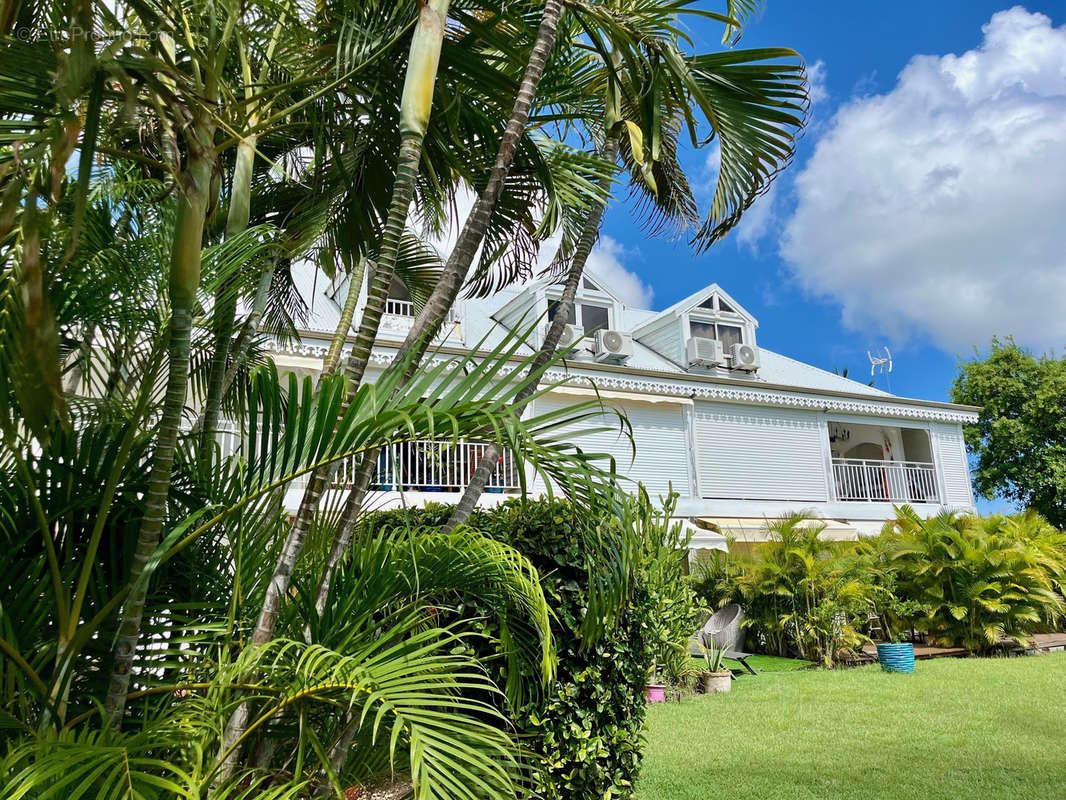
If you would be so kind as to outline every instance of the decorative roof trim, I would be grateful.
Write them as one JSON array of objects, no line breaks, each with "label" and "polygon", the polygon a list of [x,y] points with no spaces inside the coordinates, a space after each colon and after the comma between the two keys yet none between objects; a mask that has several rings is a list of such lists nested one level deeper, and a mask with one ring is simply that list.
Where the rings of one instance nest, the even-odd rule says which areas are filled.
[{"label": "decorative roof trim", "polygon": [[[719,378],[712,381],[702,376],[692,376],[686,379],[671,379],[646,371],[626,371],[622,368],[604,369],[605,365],[590,365],[588,370],[584,364],[569,370],[551,369],[545,373],[545,380],[559,382],[567,380],[600,388],[655,395],[665,395],[773,407],[806,409],[880,417],[961,423],[972,423],[978,420],[978,410],[972,407],[894,397],[876,398],[795,387],[785,387],[768,384],[754,385]],[[278,352],[321,358],[325,358],[328,348],[324,345],[291,342],[280,346]],[[370,358],[371,363],[384,367],[394,362],[395,351],[390,348],[375,347]],[[467,355],[467,351],[456,348],[441,347],[440,354],[428,359],[432,364],[440,364],[455,356]]]}]

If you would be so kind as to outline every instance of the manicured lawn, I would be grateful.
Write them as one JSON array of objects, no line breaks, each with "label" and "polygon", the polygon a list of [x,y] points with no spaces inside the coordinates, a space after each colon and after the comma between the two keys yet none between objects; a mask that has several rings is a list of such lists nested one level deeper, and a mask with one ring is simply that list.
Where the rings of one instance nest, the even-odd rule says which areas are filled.
[{"label": "manicured lawn", "polygon": [[711,796],[740,800],[800,800],[854,798],[865,800],[957,800],[963,798],[1066,798],[1066,653],[1008,659],[943,659],[919,663],[913,676],[882,673],[877,666],[835,671],[772,671],[735,681],[732,693],[655,706],[649,709],[648,747],[636,800],[705,800]]},{"label": "manicured lawn", "polygon": [[[764,672],[792,672],[809,667],[811,662],[768,655],[753,655],[747,661],[755,671],[761,675]],[[735,670],[743,669],[742,665],[738,662],[730,659],[726,659],[726,666]]]}]

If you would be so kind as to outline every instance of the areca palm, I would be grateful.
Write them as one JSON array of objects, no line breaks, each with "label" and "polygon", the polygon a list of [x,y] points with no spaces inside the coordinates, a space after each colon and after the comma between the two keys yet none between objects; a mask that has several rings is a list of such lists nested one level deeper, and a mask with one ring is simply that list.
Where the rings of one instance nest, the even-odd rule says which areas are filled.
[{"label": "areca palm", "polygon": [[[484,293],[522,273],[506,263],[503,269],[485,254],[472,277],[469,272],[480,247],[488,254],[496,252],[487,242],[493,217],[504,194],[516,147],[536,101],[558,118],[574,118],[587,110],[588,95],[574,94],[574,85],[586,93],[611,83],[613,97],[624,80],[619,51],[626,53],[629,68],[638,63],[645,72],[653,70],[643,43],[651,38],[677,35],[675,16],[685,13],[715,18],[730,25],[739,25],[738,19],[695,9],[691,2],[649,3],[612,3],[607,11],[573,4],[573,19],[565,25],[561,59],[566,73],[582,78],[538,101],[536,95],[563,18],[563,4],[549,0],[544,7],[510,117],[488,179],[462,229],[438,283],[400,348],[401,359],[413,354],[416,361],[423,356],[466,280],[475,292]],[[615,166],[619,130],[605,141],[603,152],[590,156],[599,165],[588,189],[589,202],[579,207],[549,209],[545,219],[569,222],[565,237],[571,271],[562,303],[571,302],[584,264],[596,238]],[[608,128],[632,126],[633,146],[631,162],[644,172],[640,179],[653,188],[653,203],[666,218],[690,215],[692,203],[687,184],[668,143],[665,158],[661,140],[664,133],[648,120],[656,144],[645,162],[639,126],[621,121],[618,97],[613,103],[612,120]],[[359,468],[342,516],[330,563],[339,559],[353,533],[374,468],[374,458],[366,458]],[[490,449],[485,455],[450,524],[457,524],[467,517],[500,455]],[[595,61],[581,55],[578,43],[583,33],[601,48],[618,48],[604,54],[601,74],[588,68]],[[546,359],[554,352],[566,314],[548,333],[542,350]],[[319,593],[328,587],[330,565],[326,566]],[[657,170],[664,185],[662,192],[657,191],[654,175]],[[667,118],[683,113],[674,108]],[[635,93],[631,105],[640,107]]]},{"label": "areca palm", "polygon": [[[37,719],[46,735],[39,743],[19,748],[9,763],[13,782],[27,789],[54,779],[53,766],[66,762],[82,791],[99,791],[113,779],[178,781],[190,776],[198,788],[214,783],[220,793],[236,784],[214,780],[230,754],[266,737],[274,746],[327,751],[347,728],[363,737],[387,724],[394,733],[379,745],[364,743],[354,764],[337,768],[347,778],[374,765],[367,754],[404,746],[402,753],[420,797],[456,796],[455,776],[465,768],[481,775],[474,795],[506,796],[515,770],[494,759],[510,749],[498,726],[477,720],[493,712],[476,696],[494,691],[468,656],[454,655],[457,631],[427,627],[426,602],[447,603],[449,592],[476,591],[499,610],[515,641],[532,644],[508,651],[511,658],[526,652],[550,675],[546,613],[535,575],[518,555],[472,533],[395,532],[369,542],[352,561],[327,606],[328,620],[316,616],[313,583],[307,584],[306,601],[286,605],[281,632],[288,638],[226,662],[233,635],[251,622],[265,592],[271,565],[261,554],[276,552],[285,515],[274,499],[279,488],[326,465],[384,444],[447,433],[451,439],[475,433],[511,443],[520,457],[586,498],[603,491],[586,456],[542,446],[537,439],[574,420],[574,410],[523,423],[510,411],[509,396],[537,374],[503,373],[506,351],[482,363],[466,359],[433,367],[399,392],[391,383],[362,386],[334,432],[332,424],[348,391],[343,377],[328,379],[319,391],[290,379],[286,392],[271,369],[259,374],[247,391],[248,424],[239,458],[217,472],[204,497],[187,478],[178,480],[191,494],[172,494],[171,509],[179,517],[150,559],[145,581],[147,643],[137,654],[138,696],[187,738],[176,742],[148,723],[166,757],[127,763],[138,775],[98,773],[119,748],[149,748],[143,733],[53,738],[56,728],[93,729],[92,700],[107,675],[107,658],[94,643],[107,639],[115,607],[130,590],[122,559],[101,574],[93,551],[118,545],[143,504],[146,415],[142,407],[140,423],[88,416],[71,437],[56,436],[47,450],[35,454],[29,441],[5,450],[1,464],[15,518],[3,520],[5,550],[25,559],[26,566],[8,574],[33,576],[17,590],[5,593],[3,649],[10,658],[5,706],[23,720]],[[213,760],[209,742],[235,702],[249,707],[251,724]],[[87,615],[63,649],[48,645],[47,633],[84,596]],[[111,498],[72,510],[66,502],[84,481],[112,486]],[[290,727],[306,713],[316,720],[310,741]],[[307,764],[308,774],[334,769],[324,757]],[[40,557],[50,541],[62,545],[55,560]],[[173,761],[180,752],[199,752],[203,762]],[[43,588],[70,586],[74,602]],[[252,670],[261,677],[254,689],[239,684]],[[192,460],[181,457],[179,474],[196,474]],[[430,386],[438,387],[435,403],[422,402]],[[172,691],[193,693],[186,702],[174,702]],[[223,662],[212,665],[212,654],[220,645]],[[25,640],[21,629],[47,638]],[[307,627],[313,639],[298,641]],[[350,719],[347,708],[364,709]],[[599,413],[590,406],[577,416]],[[74,768],[75,748],[83,760]]]},{"label": "areca palm", "polygon": [[[674,225],[683,230],[695,219],[695,205],[677,153],[678,131],[686,125],[696,146],[719,138],[722,157],[716,189],[708,215],[692,241],[697,249],[705,248],[726,234],[791,159],[795,133],[804,124],[807,101],[805,75],[796,52],[782,48],[687,56],[681,52],[674,14],[684,10],[688,3],[670,3],[664,11],[643,3],[628,16],[607,4],[595,6],[576,1],[582,25],[602,63],[603,104],[586,124],[602,137],[601,158],[613,165],[621,151],[635,191],[645,196],[653,229]],[[558,255],[552,269],[565,280],[560,301],[540,348],[541,358],[548,358],[557,347],[573,305],[585,264],[596,241],[607,198],[585,212],[578,237]],[[470,514],[491,473],[497,453],[487,452],[471,479],[448,524],[463,524]],[[710,129],[710,137],[699,138],[699,114]],[[628,41],[637,43],[631,50],[619,49],[615,43]],[[726,18],[727,31],[736,26],[736,19]]]},{"label": "areca palm", "polygon": [[902,593],[923,603],[926,615],[916,623],[936,640],[951,646],[961,645],[980,652],[991,650],[1004,635],[1026,639],[1028,631],[1059,620],[1066,609],[1055,578],[1063,573],[1061,554],[1054,546],[1048,547],[1034,520],[1020,523],[996,516],[984,520],[948,512],[926,520],[906,506],[886,528],[890,551],[900,568],[899,576]]}]

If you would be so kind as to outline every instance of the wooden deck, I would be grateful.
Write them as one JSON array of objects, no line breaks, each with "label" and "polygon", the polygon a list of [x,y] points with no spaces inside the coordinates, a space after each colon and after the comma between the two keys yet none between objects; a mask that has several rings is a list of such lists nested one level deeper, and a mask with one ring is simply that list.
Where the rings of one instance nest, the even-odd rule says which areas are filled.
[{"label": "wooden deck", "polygon": [[[915,660],[924,660],[945,657],[967,657],[970,653],[966,648],[960,647],[937,647],[929,645],[919,644],[915,644],[914,648]],[[876,647],[872,645],[868,645],[862,649],[864,654],[876,661],[877,659]]]},{"label": "wooden deck", "polygon": [[1066,633],[1058,632],[1059,633],[1037,634],[1032,635],[1031,641],[1025,646],[1013,638],[1007,638],[1001,641],[1004,648],[1010,650],[1036,652],[1052,652],[1066,649]]},{"label": "wooden deck", "polygon": [[[1013,638],[1003,638],[999,644],[1002,652],[1008,653],[1012,652],[1017,653],[1025,652],[1038,653],[1066,650],[1066,632],[1044,634],[1034,634],[1029,645],[1023,645]],[[964,647],[939,647],[922,644],[914,644],[915,660],[924,660],[945,657],[967,657],[971,653]],[[867,644],[860,653],[856,663],[877,661],[876,646]]]}]

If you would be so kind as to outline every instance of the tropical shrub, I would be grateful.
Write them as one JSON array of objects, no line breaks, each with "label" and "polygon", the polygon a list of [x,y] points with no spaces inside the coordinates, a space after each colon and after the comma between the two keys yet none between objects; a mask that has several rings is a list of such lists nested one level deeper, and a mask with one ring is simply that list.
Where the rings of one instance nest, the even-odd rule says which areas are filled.
[{"label": "tropical shrub", "polygon": [[883,544],[893,555],[901,596],[922,603],[925,612],[917,618],[916,627],[927,632],[934,643],[966,647],[980,653],[994,648],[1002,636],[1025,639],[1029,634],[1052,626],[1063,617],[1062,581],[1066,559],[1061,536],[1031,513],[1012,518],[997,516],[982,518],[945,513],[924,521],[912,509],[903,508],[882,534]]},{"label": "tropical shrub", "polygon": [[870,588],[867,577],[847,555],[848,545],[818,538],[824,526],[802,524],[805,515],[794,515],[768,524],[769,540],[762,546],[737,580],[737,590],[747,615],[745,623],[751,633],[769,652],[779,655],[793,655],[831,667],[844,650],[852,650],[864,641],[859,628],[868,616]]},{"label": "tropical shrub", "polygon": [[767,524],[768,541],[750,554],[715,553],[701,561],[691,583],[701,600],[713,609],[731,601],[744,605],[750,648],[778,655],[794,655],[832,666],[838,658],[867,640],[863,630],[876,627],[884,638],[898,641],[911,629],[927,633],[934,644],[965,647],[979,653],[989,652],[1004,636],[1024,640],[1033,633],[1054,629],[1064,618],[1063,590],[1066,586],[1066,535],[1032,512],[1011,517],[993,516],[985,518],[948,512],[927,520],[905,505],[879,535],[854,542],[829,542],[818,538],[819,526],[805,527],[800,514]]},{"label": "tropical shrub", "polygon": [[[509,501],[494,509],[475,511],[469,526],[512,547],[536,567],[545,596],[553,613],[551,629],[556,656],[554,683],[539,692],[537,674],[528,671],[532,660],[524,660],[519,672],[527,690],[520,702],[505,706],[521,741],[537,757],[528,764],[533,798],[629,797],[640,766],[645,705],[643,691],[654,663],[666,667],[679,652],[685,664],[676,668],[682,673],[692,661],[685,648],[694,627],[694,595],[681,577],[681,564],[687,556],[681,526],[668,523],[669,508],[656,513],[644,496],[635,500],[618,521],[565,501]],[[449,614],[484,620],[482,632],[496,641],[492,651],[480,653],[487,664],[499,663],[511,635],[491,619],[492,607],[469,601],[455,606]],[[368,525],[369,530],[407,525],[430,526],[444,524],[451,509],[441,506],[374,514]]]},{"label": "tropical shrub", "polygon": [[689,583],[696,596],[706,607],[708,611],[713,612],[726,605],[741,600],[738,581],[750,561],[732,549],[733,541],[729,540],[729,550],[712,550],[701,553],[690,574]]}]

